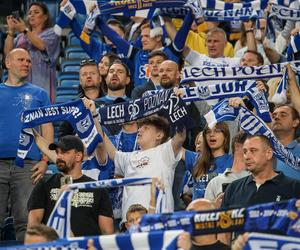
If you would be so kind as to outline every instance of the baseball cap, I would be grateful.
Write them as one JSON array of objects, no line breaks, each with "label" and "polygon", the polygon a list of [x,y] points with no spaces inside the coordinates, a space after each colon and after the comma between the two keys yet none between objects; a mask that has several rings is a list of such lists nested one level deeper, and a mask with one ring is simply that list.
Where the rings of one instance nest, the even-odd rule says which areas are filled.
[{"label": "baseball cap", "polygon": [[72,135],[67,135],[63,137],[56,143],[52,143],[49,145],[49,149],[51,150],[55,150],[58,148],[59,148],[64,151],[68,151],[72,149],[74,149],[80,152],[83,152],[84,154],[84,146],[80,138],[76,136]]}]

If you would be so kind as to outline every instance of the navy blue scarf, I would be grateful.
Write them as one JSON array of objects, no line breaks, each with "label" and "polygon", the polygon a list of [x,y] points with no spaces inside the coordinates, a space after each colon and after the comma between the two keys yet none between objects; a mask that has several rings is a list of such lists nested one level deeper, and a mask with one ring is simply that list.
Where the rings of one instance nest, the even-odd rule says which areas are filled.
[{"label": "navy blue scarf", "polygon": [[23,112],[22,117],[22,129],[20,135],[18,152],[16,160],[16,165],[23,167],[23,159],[25,159],[27,154],[31,147],[33,143],[34,139],[31,129],[45,123],[60,121],[68,121],[72,126],[87,148],[87,152],[89,155],[92,154],[98,143],[102,141],[101,137],[98,133],[94,124],[93,118],[89,110],[86,109],[81,99],[74,101],[70,102],[56,105],[51,105],[39,108],[27,110]]}]

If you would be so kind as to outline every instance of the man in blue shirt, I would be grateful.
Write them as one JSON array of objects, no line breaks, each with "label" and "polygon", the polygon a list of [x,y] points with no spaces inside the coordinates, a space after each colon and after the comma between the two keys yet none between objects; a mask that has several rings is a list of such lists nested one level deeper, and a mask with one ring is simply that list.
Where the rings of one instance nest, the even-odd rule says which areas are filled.
[{"label": "man in blue shirt", "polygon": [[[30,150],[24,162],[24,169],[15,165],[15,160],[17,153],[21,128],[21,115],[24,110],[45,106],[50,104],[49,98],[45,90],[25,81],[31,69],[31,60],[27,51],[19,48],[11,51],[7,56],[5,62],[8,72],[8,78],[6,82],[0,84],[1,99],[0,106],[0,191],[0,223],[2,223],[3,219],[8,216],[8,202],[10,199],[11,207],[11,213],[14,218],[16,226],[17,240],[23,241],[27,222],[27,211],[26,207],[27,201],[35,183],[43,176],[47,169],[48,158],[45,156],[42,157],[35,144]],[[53,125],[50,123],[41,125],[41,131],[44,137],[49,141],[53,141]]]},{"label": "man in blue shirt", "polygon": [[[272,119],[271,128],[274,133],[279,141],[289,150],[296,156],[300,158],[300,144],[295,140],[295,136],[297,129],[299,126],[300,119],[299,114],[296,109],[292,106],[288,105],[279,105],[275,107],[275,108],[272,114]],[[278,160],[276,162],[276,169],[283,172],[287,176],[300,180],[300,171],[295,170],[282,161]]]}]

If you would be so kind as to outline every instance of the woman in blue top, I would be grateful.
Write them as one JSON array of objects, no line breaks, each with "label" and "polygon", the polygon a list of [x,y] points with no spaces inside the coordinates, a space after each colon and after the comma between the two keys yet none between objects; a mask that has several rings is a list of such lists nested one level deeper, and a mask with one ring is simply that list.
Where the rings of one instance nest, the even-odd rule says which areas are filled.
[{"label": "woman in blue top", "polygon": [[231,167],[232,163],[232,156],[228,155],[230,144],[230,134],[229,129],[227,123],[221,122],[211,129],[206,126],[203,132],[203,138],[202,153],[191,170],[190,168],[189,170],[192,174],[193,178],[193,200],[199,198],[203,198],[205,191],[207,185],[210,180],[219,174],[224,172],[226,168]]}]

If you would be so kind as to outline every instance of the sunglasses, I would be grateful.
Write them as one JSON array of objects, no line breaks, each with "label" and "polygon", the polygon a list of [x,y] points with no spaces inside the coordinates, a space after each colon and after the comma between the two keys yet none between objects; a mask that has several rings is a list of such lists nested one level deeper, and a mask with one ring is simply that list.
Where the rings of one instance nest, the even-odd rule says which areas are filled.
[{"label": "sunglasses", "polygon": [[80,67],[87,65],[97,65],[97,62],[93,59],[83,59],[80,63]]}]

